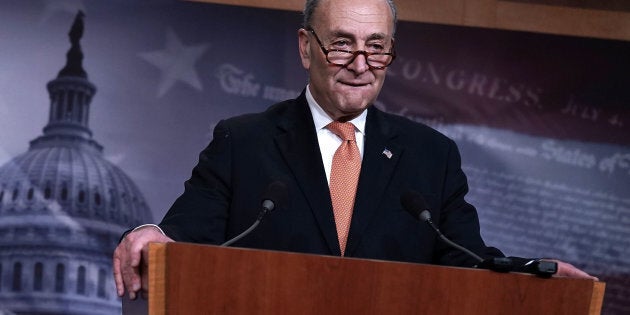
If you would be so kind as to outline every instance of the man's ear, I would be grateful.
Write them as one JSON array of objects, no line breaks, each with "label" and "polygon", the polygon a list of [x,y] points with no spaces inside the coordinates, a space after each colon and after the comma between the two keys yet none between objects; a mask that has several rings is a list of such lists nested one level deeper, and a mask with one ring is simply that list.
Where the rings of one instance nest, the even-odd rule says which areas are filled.
[{"label": "man's ear", "polygon": [[309,70],[311,61],[310,38],[307,30],[302,28],[298,30],[298,35],[299,51],[302,64],[305,69]]}]

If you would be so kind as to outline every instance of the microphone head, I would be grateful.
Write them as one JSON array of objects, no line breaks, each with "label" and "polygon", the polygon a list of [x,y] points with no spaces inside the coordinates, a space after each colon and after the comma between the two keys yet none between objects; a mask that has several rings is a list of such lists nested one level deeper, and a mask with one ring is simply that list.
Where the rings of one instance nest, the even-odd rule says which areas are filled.
[{"label": "microphone head", "polygon": [[265,212],[269,212],[274,210],[275,209],[275,205],[274,201],[273,201],[269,199],[264,199],[262,202],[262,208],[263,208]]},{"label": "microphone head", "polygon": [[269,184],[266,189],[262,197],[262,208],[269,212],[273,210],[286,204],[288,200],[288,190],[286,185],[283,181],[276,180]]},{"label": "microphone head", "polygon": [[[408,212],[415,218],[422,221],[426,221],[422,214],[428,207],[428,206],[422,195],[417,192],[412,190],[409,190],[401,195],[400,201],[404,209]],[[428,217],[430,220],[430,212]]]},{"label": "microphone head", "polygon": [[427,210],[423,210],[420,214],[419,216],[420,220],[424,221],[425,222],[431,220],[431,215],[429,211]]}]

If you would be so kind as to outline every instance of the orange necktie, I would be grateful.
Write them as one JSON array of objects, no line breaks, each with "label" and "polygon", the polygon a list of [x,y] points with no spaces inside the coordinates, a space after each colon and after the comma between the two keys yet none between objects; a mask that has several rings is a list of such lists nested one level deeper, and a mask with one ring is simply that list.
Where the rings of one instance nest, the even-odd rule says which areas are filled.
[{"label": "orange necktie", "polygon": [[361,166],[361,159],[360,154],[355,137],[355,128],[353,124],[348,122],[340,122],[334,121],[326,127],[341,138],[342,142],[336,151],[333,157],[330,179],[330,190],[337,232],[342,256],[344,255],[351,221],[357,187]]}]

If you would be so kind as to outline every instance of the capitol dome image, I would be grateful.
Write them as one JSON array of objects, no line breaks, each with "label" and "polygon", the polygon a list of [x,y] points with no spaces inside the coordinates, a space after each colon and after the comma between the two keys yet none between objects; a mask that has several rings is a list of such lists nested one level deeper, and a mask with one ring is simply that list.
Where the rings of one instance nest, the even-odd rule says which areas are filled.
[{"label": "capitol dome image", "polygon": [[104,159],[102,146],[94,139],[88,124],[90,104],[96,92],[96,86],[88,80],[88,76],[82,65],[83,55],[80,44],[84,26],[84,15],[79,11],[69,33],[71,47],[67,54],[67,63],[47,86],[50,97],[49,118],[42,135],[31,141],[28,151],[15,157],[0,168],[0,313],[21,314],[120,314],[122,304],[116,294],[112,273],[111,257],[122,233],[131,227],[152,221],[150,210],[137,186],[119,167]]}]

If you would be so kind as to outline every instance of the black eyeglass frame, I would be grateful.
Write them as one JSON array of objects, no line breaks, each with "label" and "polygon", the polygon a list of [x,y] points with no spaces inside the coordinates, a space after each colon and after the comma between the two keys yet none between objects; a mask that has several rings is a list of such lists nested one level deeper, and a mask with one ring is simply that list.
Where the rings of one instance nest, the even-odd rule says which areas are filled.
[{"label": "black eyeglass frame", "polygon": [[[392,38],[392,45],[389,53],[373,53],[362,50],[358,50],[354,51],[337,49],[328,49],[325,47],[312,27],[307,27],[304,29],[313,34],[321,49],[325,56],[328,63],[333,64],[339,66],[346,67],[353,62],[356,58],[360,54],[365,56],[366,62],[370,70],[380,70],[384,69],[392,64],[396,56],[394,48],[394,41]],[[353,54],[347,63],[343,64],[336,63],[329,60],[328,55],[331,52],[340,52]],[[384,66],[372,66],[369,61],[368,57],[373,55],[387,55],[392,57],[388,64]]]}]

